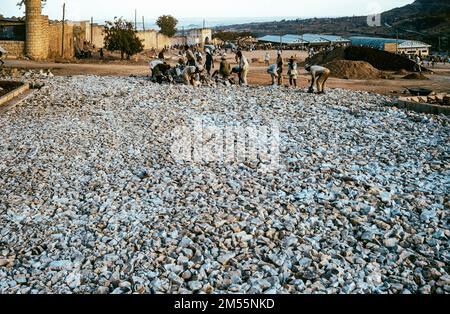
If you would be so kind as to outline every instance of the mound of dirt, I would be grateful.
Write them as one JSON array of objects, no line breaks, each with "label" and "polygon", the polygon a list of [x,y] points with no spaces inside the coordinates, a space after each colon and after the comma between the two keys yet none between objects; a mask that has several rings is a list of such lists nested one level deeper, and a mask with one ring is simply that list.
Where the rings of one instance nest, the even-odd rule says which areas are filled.
[{"label": "mound of dirt", "polygon": [[403,79],[412,80],[429,80],[429,78],[425,76],[421,73],[419,73],[415,72],[417,73],[412,73],[407,75],[403,77]]},{"label": "mound of dirt", "polygon": [[356,79],[360,80],[375,79],[379,79],[381,76],[382,72],[381,72],[368,63],[363,61],[355,61],[340,60],[336,61],[330,62],[324,65],[326,67],[331,70],[331,76],[344,79]]},{"label": "mound of dirt", "polygon": [[395,71],[395,75],[401,75],[403,76],[408,75],[408,71],[405,70],[405,69],[402,69],[398,70],[396,73]]},{"label": "mound of dirt", "polygon": [[306,59],[306,63],[313,65],[314,64],[322,65],[335,61],[341,60],[345,60],[345,48],[337,48],[332,51],[328,53],[319,53],[310,58]]},{"label": "mound of dirt", "polygon": [[[328,53],[320,53],[307,60],[307,63],[312,64],[319,64],[321,65],[339,60],[360,61],[364,61],[369,63],[378,70],[387,71],[397,71],[404,70],[413,72],[416,66],[415,62],[403,56],[380,50],[367,47],[350,46],[345,48],[338,48]],[[424,71],[428,71],[426,68]]]}]

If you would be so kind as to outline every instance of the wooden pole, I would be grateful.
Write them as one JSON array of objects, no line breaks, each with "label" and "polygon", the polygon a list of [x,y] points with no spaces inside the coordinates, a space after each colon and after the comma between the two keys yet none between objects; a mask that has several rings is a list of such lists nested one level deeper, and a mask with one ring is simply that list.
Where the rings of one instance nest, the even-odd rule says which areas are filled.
[{"label": "wooden pole", "polygon": [[398,55],[399,52],[399,33],[397,29],[396,34],[396,51]]},{"label": "wooden pole", "polygon": [[92,45],[93,42],[93,17],[91,17],[90,33],[90,41]]},{"label": "wooden pole", "polygon": [[137,31],[137,10],[135,10],[135,31]]},{"label": "wooden pole", "polygon": [[145,21],[144,16],[142,16],[142,20],[143,30],[145,33]]},{"label": "wooden pole", "polygon": [[64,57],[64,48],[65,26],[65,2],[63,5],[63,9],[62,26],[62,46],[61,57]]}]

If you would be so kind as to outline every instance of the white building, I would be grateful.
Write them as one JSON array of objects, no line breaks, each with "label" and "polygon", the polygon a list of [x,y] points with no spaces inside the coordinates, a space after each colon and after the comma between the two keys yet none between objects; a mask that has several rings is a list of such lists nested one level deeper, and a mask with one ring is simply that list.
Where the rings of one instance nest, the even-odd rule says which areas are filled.
[{"label": "white building", "polygon": [[352,45],[359,46],[365,46],[394,53],[404,54],[413,56],[416,55],[428,56],[430,52],[431,45],[418,41],[412,40],[400,39],[388,38],[366,37],[355,36],[350,38]]}]

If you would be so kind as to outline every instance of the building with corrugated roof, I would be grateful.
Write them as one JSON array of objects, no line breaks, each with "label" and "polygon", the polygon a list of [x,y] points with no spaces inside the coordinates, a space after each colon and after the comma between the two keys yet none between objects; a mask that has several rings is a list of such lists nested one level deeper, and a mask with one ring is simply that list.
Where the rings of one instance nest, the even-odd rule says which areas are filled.
[{"label": "building with corrugated roof", "polygon": [[431,45],[418,41],[412,40],[389,38],[368,37],[358,36],[354,36],[349,38],[352,45],[359,46],[364,46],[386,51],[394,53],[404,54],[413,56],[414,55],[428,56],[430,52]]},{"label": "building with corrugated roof", "polygon": [[267,43],[278,44],[290,46],[321,46],[342,45],[346,45],[350,44],[350,40],[347,39],[340,36],[329,35],[315,34],[310,34],[308,33],[300,35],[288,34],[283,36],[269,35],[258,38],[258,42]]}]

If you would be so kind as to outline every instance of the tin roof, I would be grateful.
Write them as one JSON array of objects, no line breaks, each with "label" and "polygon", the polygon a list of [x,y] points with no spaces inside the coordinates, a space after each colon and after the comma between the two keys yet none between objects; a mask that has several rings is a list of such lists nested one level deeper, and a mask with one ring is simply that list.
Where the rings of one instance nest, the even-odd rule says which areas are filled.
[{"label": "tin roof", "polygon": [[288,34],[283,36],[269,35],[264,36],[258,39],[258,41],[265,42],[278,43],[282,42],[284,44],[318,44],[339,43],[350,42],[349,40],[339,36],[330,35],[312,34],[306,34],[300,35]]},{"label": "tin roof", "polygon": [[5,26],[18,25],[22,25],[26,22],[22,19],[13,17],[14,18],[7,18],[1,17],[0,20],[0,25]]},{"label": "tin roof", "polygon": [[366,46],[383,50],[386,43],[398,43],[400,48],[417,48],[415,47],[423,48],[427,48],[432,47],[425,43],[418,41],[390,38],[368,37],[356,36],[350,37],[352,45]]}]

